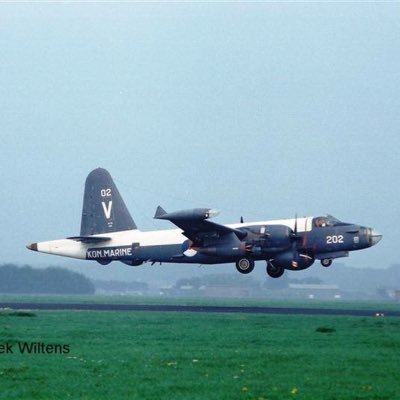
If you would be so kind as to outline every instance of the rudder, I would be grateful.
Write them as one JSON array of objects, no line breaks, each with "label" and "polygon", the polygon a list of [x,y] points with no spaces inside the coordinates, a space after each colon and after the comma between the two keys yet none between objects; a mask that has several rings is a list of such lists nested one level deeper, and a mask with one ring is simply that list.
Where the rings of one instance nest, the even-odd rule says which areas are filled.
[{"label": "rudder", "polygon": [[90,173],[86,179],[82,213],[80,236],[86,236],[114,232],[137,229],[137,227],[132,218],[111,176],[108,171],[102,168],[97,168]]}]

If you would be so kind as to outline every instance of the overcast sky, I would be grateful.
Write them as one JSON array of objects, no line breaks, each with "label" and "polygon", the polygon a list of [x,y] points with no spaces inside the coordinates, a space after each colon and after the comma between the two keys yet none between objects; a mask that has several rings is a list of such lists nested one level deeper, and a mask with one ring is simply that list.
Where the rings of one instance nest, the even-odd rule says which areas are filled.
[{"label": "overcast sky", "polygon": [[[400,3],[271,3],[130,3],[35,3],[0,3],[0,50],[1,224],[2,262],[28,263],[37,266],[60,265],[95,271],[105,269],[98,265],[30,252],[24,248],[26,243],[62,238],[79,233],[84,180],[90,171],[99,166],[108,169],[113,176],[139,228],[145,230],[170,228],[169,222],[152,220],[158,203],[168,210],[207,206],[221,209],[221,215],[214,221],[222,223],[237,222],[242,214],[246,221],[330,213],[340,219],[375,227],[385,236],[376,247],[352,254],[345,264],[361,267],[386,267],[398,262],[400,155]],[[121,265],[118,273],[130,280],[131,269]]]}]

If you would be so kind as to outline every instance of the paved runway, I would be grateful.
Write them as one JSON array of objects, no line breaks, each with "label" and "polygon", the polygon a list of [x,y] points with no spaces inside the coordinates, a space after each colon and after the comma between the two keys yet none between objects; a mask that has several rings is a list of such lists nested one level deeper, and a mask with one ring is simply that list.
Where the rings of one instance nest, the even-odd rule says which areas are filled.
[{"label": "paved runway", "polygon": [[389,311],[380,309],[370,310],[344,309],[316,308],[273,307],[239,306],[212,306],[180,305],[157,305],[135,304],[107,304],[85,303],[0,303],[0,308],[5,308],[29,310],[80,310],[103,311],[134,311],[167,312],[191,312],[214,313],[240,313],[263,314],[288,315],[337,315],[360,316],[375,316],[379,315],[400,317],[400,311]]}]

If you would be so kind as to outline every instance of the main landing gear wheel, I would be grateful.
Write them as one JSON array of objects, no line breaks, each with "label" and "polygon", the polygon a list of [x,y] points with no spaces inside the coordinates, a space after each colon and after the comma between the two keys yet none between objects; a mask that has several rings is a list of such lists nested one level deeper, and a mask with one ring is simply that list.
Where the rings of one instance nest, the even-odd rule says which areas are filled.
[{"label": "main landing gear wheel", "polygon": [[239,259],[236,263],[236,267],[239,272],[243,274],[247,274],[253,271],[255,264],[254,260],[246,258],[241,258],[243,259]]},{"label": "main landing gear wheel", "polygon": [[333,261],[332,259],[323,259],[319,262],[321,262],[322,266],[327,267],[331,266]]},{"label": "main landing gear wheel", "polygon": [[267,263],[266,271],[269,276],[273,278],[278,278],[282,276],[284,272],[284,268],[274,266],[272,263],[268,262]]}]

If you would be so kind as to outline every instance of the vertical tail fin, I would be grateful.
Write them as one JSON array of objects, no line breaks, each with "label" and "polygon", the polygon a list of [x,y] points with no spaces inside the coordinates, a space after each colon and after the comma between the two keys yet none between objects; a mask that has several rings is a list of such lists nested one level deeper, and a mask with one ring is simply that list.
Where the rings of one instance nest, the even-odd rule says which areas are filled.
[{"label": "vertical tail fin", "polygon": [[107,170],[101,168],[97,168],[90,173],[86,179],[82,214],[80,235],[84,236],[128,230],[138,229],[132,218],[111,176]]}]

